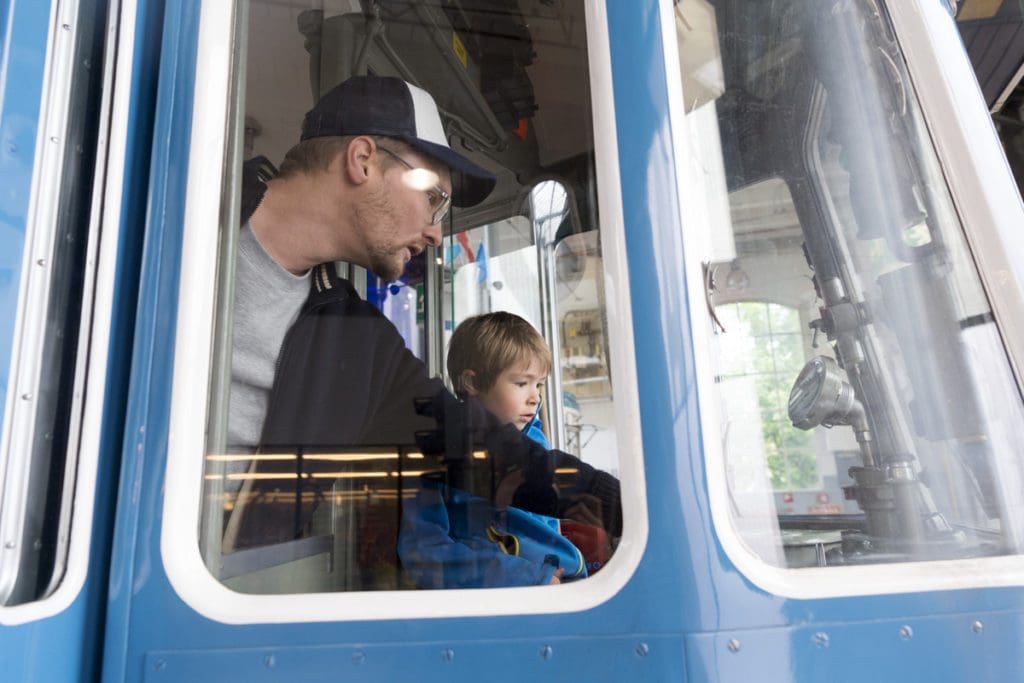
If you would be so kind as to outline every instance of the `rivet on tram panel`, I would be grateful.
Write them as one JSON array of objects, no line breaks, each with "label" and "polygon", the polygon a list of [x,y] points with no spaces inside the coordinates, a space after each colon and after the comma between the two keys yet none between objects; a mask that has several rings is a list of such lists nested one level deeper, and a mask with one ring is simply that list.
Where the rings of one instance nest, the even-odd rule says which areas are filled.
[{"label": "rivet on tram panel", "polygon": [[66,31],[68,31],[71,29],[71,25],[67,23],[63,23],[65,24],[62,24],[62,29]]},{"label": "rivet on tram panel", "polygon": [[976,633],[980,633],[984,630],[984,626],[983,621],[977,620],[972,623],[972,630]]},{"label": "rivet on tram panel", "polygon": [[163,671],[166,667],[166,661],[163,659],[158,659],[154,661],[153,666],[154,671]]},{"label": "rivet on tram panel", "polygon": [[264,664],[266,668],[272,668],[275,666],[276,662],[274,655],[266,655],[264,658]]},{"label": "rivet on tram panel", "polygon": [[727,647],[729,651],[735,653],[739,651],[741,647],[741,643],[738,639],[732,638],[727,643]]},{"label": "rivet on tram panel", "polygon": [[909,625],[905,625],[900,628],[899,633],[900,637],[905,640],[910,640],[913,636],[913,629]]},{"label": "rivet on tram panel", "polygon": [[638,657],[645,657],[649,652],[649,646],[645,643],[641,642],[636,646],[635,651]]},{"label": "rivet on tram panel", "polygon": [[442,651],[441,655],[444,662],[452,662],[455,657],[455,653],[453,649],[448,648]]},{"label": "rivet on tram panel", "polygon": [[361,650],[355,650],[352,655],[352,663],[355,665],[360,665],[364,663],[366,659],[365,653]]},{"label": "rivet on tram panel", "polygon": [[36,264],[41,267],[42,267],[46,266],[47,262],[48,261],[44,258],[41,258],[37,259]]},{"label": "rivet on tram panel", "polygon": [[56,136],[51,136],[49,139],[51,143],[57,143],[59,140],[60,139]]},{"label": "rivet on tram panel", "polygon": [[546,660],[550,660],[553,655],[553,648],[548,645],[544,645],[540,650],[540,655],[542,659]]},{"label": "rivet on tram panel", "polygon": [[830,639],[827,633],[823,632],[816,632],[812,637],[812,642],[819,648],[823,649],[828,647],[830,643]]},{"label": "rivet on tram panel", "polygon": [[32,400],[33,396],[31,393],[25,393],[21,395],[21,399],[27,401],[28,401]]},{"label": "rivet on tram panel", "polygon": [[16,547],[16,545],[14,541],[8,540],[10,541],[5,542],[4,547],[7,549],[12,549]]}]

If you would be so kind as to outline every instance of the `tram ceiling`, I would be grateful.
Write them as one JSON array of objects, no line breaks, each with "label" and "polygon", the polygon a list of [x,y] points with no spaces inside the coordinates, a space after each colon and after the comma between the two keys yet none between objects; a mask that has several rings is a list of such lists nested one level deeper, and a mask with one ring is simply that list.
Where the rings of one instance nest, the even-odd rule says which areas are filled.
[{"label": "tram ceiling", "polygon": [[[250,18],[253,45],[261,45],[264,37],[277,36],[279,25],[296,26],[291,42],[272,51],[254,49],[248,69],[247,112],[255,137],[246,153],[264,155],[277,163],[297,137],[297,124],[319,94],[356,72],[401,77],[434,93],[454,147],[497,175],[499,184],[484,205],[456,212],[456,230],[519,212],[525,189],[544,177],[559,176],[568,186],[592,173],[592,131],[584,114],[588,101],[584,3],[566,3],[557,10],[542,0],[525,0],[515,3],[492,0],[461,0],[451,3],[398,0],[361,0],[327,3],[322,10],[301,10],[282,0],[254,0]],[[309,72],[309,82],[293,76]]]},{"label": "tram ceiling", "polygon": [[1020,85],[1024,72],[1024,3],[1019,0],[964,0],[959,3],[956,16],[959,30],[987,104],[993,113],[1000,112],[1014,93],[1020,94]]}]

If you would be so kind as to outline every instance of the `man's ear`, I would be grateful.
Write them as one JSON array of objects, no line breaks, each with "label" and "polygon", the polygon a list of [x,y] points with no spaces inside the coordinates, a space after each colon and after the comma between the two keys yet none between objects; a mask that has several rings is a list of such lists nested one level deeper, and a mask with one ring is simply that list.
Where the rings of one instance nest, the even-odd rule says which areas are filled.
[{"label": "man's ear", "polygon": [[376,142],[368,136],[359,136],[350,141],[344,152],[339,156],[342,168],[347,179],[355,185],[360,185],[371,179],[372,159],[376,150]]},{"label": "man's ear", "polygon": [[480,392],[476,389],[476,380],[475,371],[468,369],[462,371],[461,378],[460,378],[462,390],[464,391],[470,396],[474,397],[479,396]]}]

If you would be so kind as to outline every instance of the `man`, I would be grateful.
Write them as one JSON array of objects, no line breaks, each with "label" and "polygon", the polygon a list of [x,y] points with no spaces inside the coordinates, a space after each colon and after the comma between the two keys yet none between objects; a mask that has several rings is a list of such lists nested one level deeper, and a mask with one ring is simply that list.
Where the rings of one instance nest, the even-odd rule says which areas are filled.
[{"label": "man", "polygon": [[[364,364],[375,359],[382,365],[365,378],[376,394],[359,399],[385,399],[392,382],[424,384],[425,369],[402,347],[392,328],[337,275],[332,262],[345,261],[360,265],[389,280],[399,277],[410,258],[441,241],[441,224],[450,204],[469,207],[483,200],[494,187],[495,176],[449,149],[436,106],[428,93],[397,78],[353,77],[327,93],[304,118],[301,142],[288,152],[276,177],[250,185],[244,202],[238,261],[229,429],[229,446],[245,448],[295,445],[291,434],[325,444],[367,443],[374,413],[383,407],[371,404],[358,411],[346,404],[343,421],[336,420],[341,387],[326,387],[323,372],[341,362]],[[293,406],[308,403],[311,387],[324,389],[326,395],[314,411],[300,414],[283,406],[284,416],[271,409],[279,398]],[[292,360],[295,353],[308,363],[286,373],[275,364]],[[385,338],[386,350],[369,347],[377,337]],[[337,377],[359,387],[366,386],[356,377]],[[276,373],[283,381],[271,392]]]},{"label": "man", "polygon": [[[444,420],[442,406],[454,404],[439,380],[429,378],[422,363],[406,349],[397,329],[335,272],[334,261],[354,262],[389,280],[400,276],[411,257],[441,242],[441,222],[451,204],[462,207],[478,204],[494,189],[495,177],[448,147],[434,99],[424,91],[396,78],[352,77],[326,94],[304,118],[301,142],[288,152],[276,177],[246,178],[238,251],[228,441],[236,450],[306,454],[375,445],[413,445],[416,433],[437,428],[437,421],[416,414],[415,399],[434,398],[434,418]],[[316,458],[298,462],[302,475],[285,484],[294,495],[294,514],[283,514],[279,505],[251,505],[244,514],[235,514],[225,534],[225,549],[278,542],[302,535],[321,485],[330,483],[315,476]],[[489,429],[489,447],[521,462],[550,462],[543,450],[537,455],[518,433],[503,435],[497,422],[478,409],[475,421],[478,435]],[[247,479],[253,494],[281,486],[296,469],[295,460],[254,459],[251,470],[266,476]]]}]

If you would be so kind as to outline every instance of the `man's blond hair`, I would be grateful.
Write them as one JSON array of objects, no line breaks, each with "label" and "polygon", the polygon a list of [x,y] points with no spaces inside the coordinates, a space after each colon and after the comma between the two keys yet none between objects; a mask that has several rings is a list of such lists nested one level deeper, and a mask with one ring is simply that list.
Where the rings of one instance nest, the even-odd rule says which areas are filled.
[{"label": "man's blond hair", "polygon": [[463,382],[463,373],[470,369],[474,374],[473,387],[481,393],[489,390],[502,372],[515,365],[533,360],[539,364],[543,373],[551,372],[552,357],[546,342],[531,324],[519,316],[508,312],[502,311],[471,317],[462,322],[454,332],[450,341],[447,360],[448,373],[457,394],[463,395],[467,392]]}]

